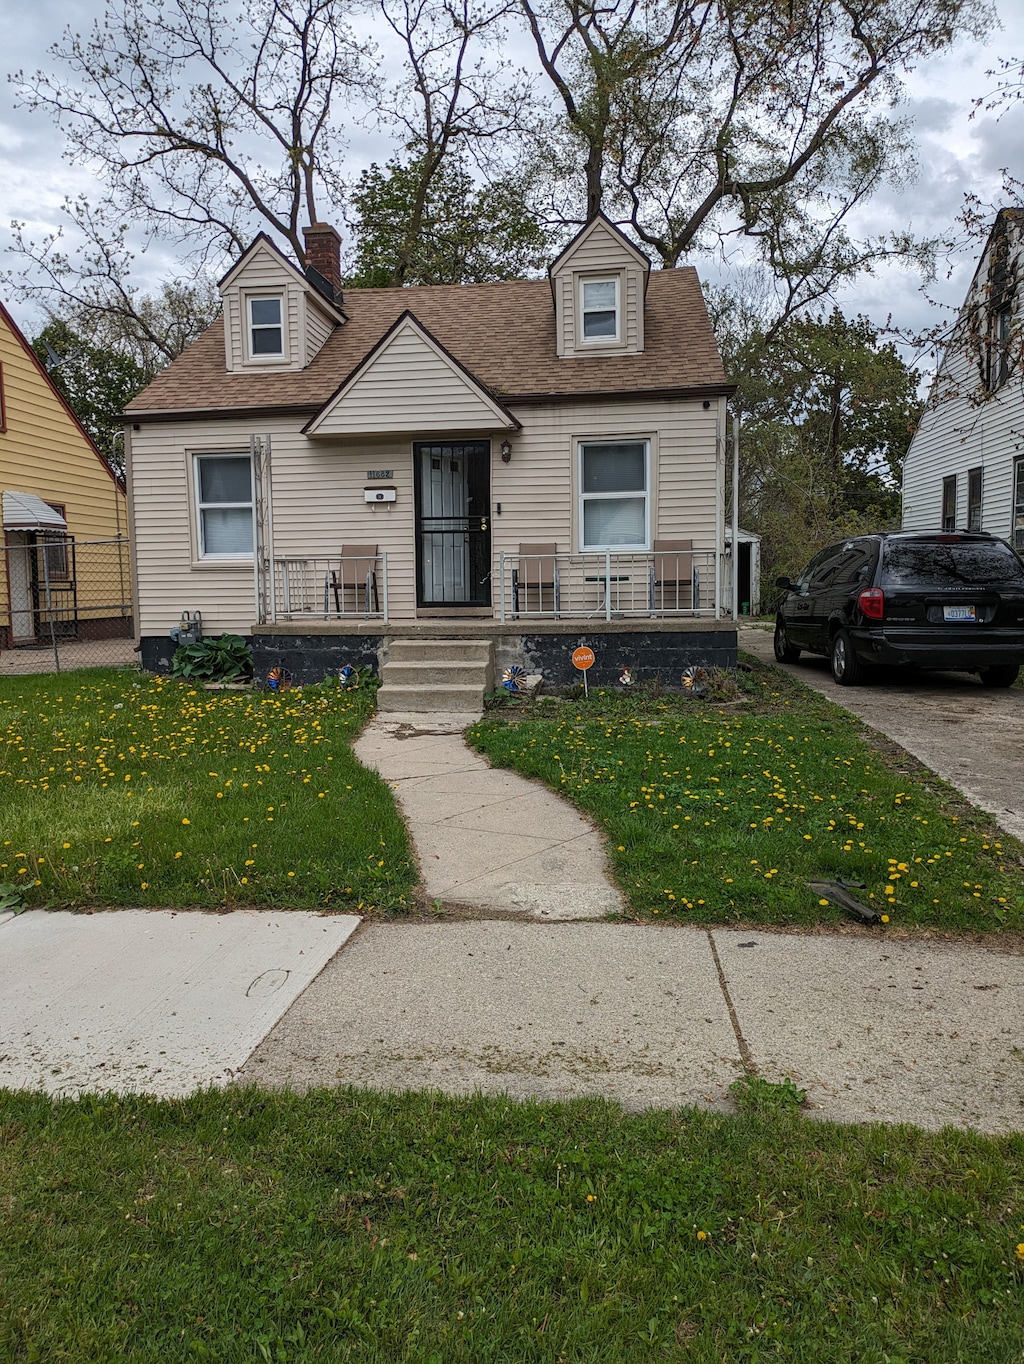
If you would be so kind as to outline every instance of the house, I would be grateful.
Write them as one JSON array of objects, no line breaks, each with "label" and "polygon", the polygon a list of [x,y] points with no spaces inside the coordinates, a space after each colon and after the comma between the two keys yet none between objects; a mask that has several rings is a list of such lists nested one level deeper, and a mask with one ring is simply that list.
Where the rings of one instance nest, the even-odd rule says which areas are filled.
[{"label": "house", "polygon": [[0,303],[0,493],[2,497],[3,541],[0,551],[0,650],[51,643],[55,640],[129,638],[133,635],[127,507],[124,489],[55,386],[7,310]]},{"label": "house", "polygon": [[613,681],[628,667],[668,679],[686,663],[735,663],[735,625],[721,618],[725,559],[726,401],[730,393],[694,269],[652,270],[646,257],[606,218],[590,221],[550,266],[548,278],[487,284],[342,291],[338,233],[323,223],[305,229],[308,267],[304,273],[261,234],[222,278],[223,316],[128,406],[126,440],[144,666],[166,668],[173,647],[167,633],[185,611],[201,613],[206,633],[238,632],[253,640],[258,668],[274,660],[304,679],[322,677],[345,662],[377,664],[397,637],[487,638],[501,667],[518,661],[556,681],[573,677],[570,645],[585,635],[599,657],[592,678]]},{"label": "house", "polygon": [[904,463],[903,529],[981,529],[1002,536],[1024,553],[1024,367],[1021,363],[1021,341],[1024,330],[1024,209],[1003,209],[998,214],[941,361],[920,425],[910,444]]}]

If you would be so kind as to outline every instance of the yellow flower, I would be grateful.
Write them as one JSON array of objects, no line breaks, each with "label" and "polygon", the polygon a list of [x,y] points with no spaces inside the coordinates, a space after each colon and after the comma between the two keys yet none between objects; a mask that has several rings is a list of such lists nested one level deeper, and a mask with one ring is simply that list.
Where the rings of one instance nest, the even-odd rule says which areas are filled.
[{"label": "yellow flower", "polygon": [[595,1196],[589,1193],[586,1197],[586,1202],[591,1203],[595,1201]]},{"label": "yellow flower", "polygon": [[698,1241],[706,1241],[708,1238],[708,1233],[703,1230],[698,1230],[696,1236]]},{"label": "yellow flower", "polygon": [[1024,1260],[1024,1243],[1018,1243],[1016,1247],[1016,1257],[1021,1260]]},{"label": "yellow flower", "polygon": [[191,821],[187,818],[182,818],[181,823],[184,825],[189,825]]},{"label": "yellow flower", "polygon": [[889,916],[884,914],[880,916],[882,923],[889,923]]},{"label": "yellow flower", "polygon": [[819,899],[818,903],[822,906],[827,906],[830,902],[826,899]]}]

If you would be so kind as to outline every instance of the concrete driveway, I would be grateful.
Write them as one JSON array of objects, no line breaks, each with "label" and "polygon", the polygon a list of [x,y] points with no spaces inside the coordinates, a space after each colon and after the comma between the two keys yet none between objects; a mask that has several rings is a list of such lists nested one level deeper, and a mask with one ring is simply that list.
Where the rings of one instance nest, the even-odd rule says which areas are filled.
[{"label": "concrete driveway", "polygon": [[975,675],[896,669],[877,669],[864,686],[840,687],[833,681],[827,659],[805,653],[796,665],[779,665],[774,660],[772,632],[747,626],[739,630],[739,647],[801,680],[907,749],[931,770],[961,791],[971,802],[992,815],[1004,830],[1024,840],[1024,688],[988,690]]}]

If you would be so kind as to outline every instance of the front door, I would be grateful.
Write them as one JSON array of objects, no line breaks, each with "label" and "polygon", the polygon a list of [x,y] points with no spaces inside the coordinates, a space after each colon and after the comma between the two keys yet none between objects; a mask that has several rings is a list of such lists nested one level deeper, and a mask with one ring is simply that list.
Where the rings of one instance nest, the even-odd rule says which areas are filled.
[{"label": "front door", "polygon": [[413,446],[416,474],[418,606],[490,606],[491,551],[489,494],[490,444],[489,441],[420,443]]}]

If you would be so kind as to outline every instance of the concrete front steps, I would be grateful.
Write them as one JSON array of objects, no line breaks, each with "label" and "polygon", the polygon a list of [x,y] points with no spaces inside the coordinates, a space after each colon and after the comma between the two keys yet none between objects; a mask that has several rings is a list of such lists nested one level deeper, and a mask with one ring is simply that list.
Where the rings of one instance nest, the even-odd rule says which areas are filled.
[{"label": "concrete front steps", "polygon": [[493,645],[491,639],[396,639],[390,643],[382,670],[382,684],[377,694],[377,707],[379,712],[482,712],[484,694],[494,688]]}]

